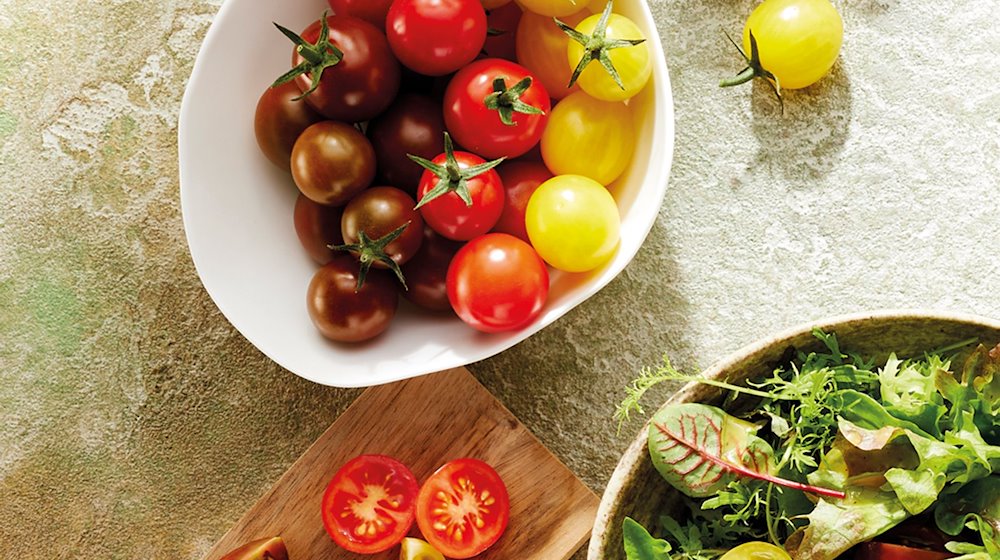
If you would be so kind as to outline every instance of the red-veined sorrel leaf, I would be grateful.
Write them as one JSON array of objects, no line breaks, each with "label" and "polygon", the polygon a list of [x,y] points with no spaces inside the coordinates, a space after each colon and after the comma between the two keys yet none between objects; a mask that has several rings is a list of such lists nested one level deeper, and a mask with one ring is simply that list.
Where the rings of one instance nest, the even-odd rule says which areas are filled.
[{"label": "red-veined sorrel leaf", "polygon": [[662,408],[654,417],[650,425],[648,443],[650,455],[657,470],[676,489],[691,497],[707,497],[716,494],[735,478],[759,479],[783,486],[831,497],[844,498],[843,492],[816,487],[778,477],[773,474],[773,450],[764,440],[756,436],[757,426],[734,417],[715,407],[694,403],[685,403]]}]

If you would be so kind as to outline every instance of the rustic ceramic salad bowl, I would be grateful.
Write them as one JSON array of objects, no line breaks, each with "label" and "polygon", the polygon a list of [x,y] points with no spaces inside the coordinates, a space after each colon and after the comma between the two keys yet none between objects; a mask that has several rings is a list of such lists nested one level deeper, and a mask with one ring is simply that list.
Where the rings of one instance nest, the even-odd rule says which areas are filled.
[{"label": "rustic ceramic salad bowl", "polygon": [[[914,356],[961,341],[974,338],[988,344],[1000,341],[1000,321],[975,316],[943,313],[907,311],[883,311],[874,313],[837,317],[805,324],[752,344],[719,361],[702,373],[703,377],[728,381],[737,384],[749,379],[766,377],[786,358],[788,350],[819,351],[823,344],[811,334],[814,327],[836,335],[842,348],[883,362],[891,351],[901,357]],[[680,494],[662,478],[654,467],[647,446],[649,425],[647,421],[622,457],[604,492],[588,549],[588,560],[625,559],[622,523],[629,516],[645,527],[654,527],[659,515],[673,511],[680,505]],[[704,384],[690,383],[662,406],[691,402],[721,404],[723,390]]]}]

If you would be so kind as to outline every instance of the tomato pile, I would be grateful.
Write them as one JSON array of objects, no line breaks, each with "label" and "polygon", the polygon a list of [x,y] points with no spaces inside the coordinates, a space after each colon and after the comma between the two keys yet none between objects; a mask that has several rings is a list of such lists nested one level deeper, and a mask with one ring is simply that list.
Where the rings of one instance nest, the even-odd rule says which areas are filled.
[{"label": "tomato pile", "polygon": [[629,99],[648,85],[652,70],[651,54],[640,29],[606,2],[594,13],[578,0],[328,0],[332,9],[299,33],[274,24],[292,43],[291,68],[261,95],[255,115],[255,133],[262,152],[275,165],[289,172],[299,193],[294,212],[294,228],[305,252],[320,266],[307,289],[307,309],[320,334],[337,342],[370,340],[388,328],[396,312],[400,294],[418,306],[433,311],[452,311],[478,331],[496,332],[523,328],[540,316],[549,294],[549,267],[571,273],[590,271],[608,261],[618,247],[620,218],[616,202],[606,187],[622,174],[632,159],[636,141]]},{"label": "tomato pile", "polygon": [[[348,551],[365,554],[383,552],[402,542],[403,558],[441,558],[464,559],[478,555],[494,544],[506,529],[509,518],[509,496],[503,481],[490,465],[477,459],[467,458],[457,459],[444,464],[420,486],[407,466],[392,458],[381,455],[360,455],[342,466],[330,481],[322,500],[322,517],[325,529],[337,544]],[[426,541],[405,537],[415,522]]]}]

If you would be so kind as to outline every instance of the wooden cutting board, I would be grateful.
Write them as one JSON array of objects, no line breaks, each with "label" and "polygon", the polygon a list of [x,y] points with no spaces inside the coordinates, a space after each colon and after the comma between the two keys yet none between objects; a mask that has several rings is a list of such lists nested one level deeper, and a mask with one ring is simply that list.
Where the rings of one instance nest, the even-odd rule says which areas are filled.
[{"label": "wooden cutting board", "polygon": [[[229,551],[249,541],[277,535],[284,538],[291,560],[388,560],[398,558],[398,546],[380,555],[359,555],[342,550],[325,534],[320,513],[321,496],[334,473],[347,461],[362,452],[390,455],[408,465],[421,483],[444,462],[461,457],[475,457],[492,464],[507,485],[511,501],[510,523],[500,540],[477,558],[504,560],[566,560],[588,539],[595,517],[599,499],[554,456],[463,367],[452,370],[367,389],[293,465],[211,550],[205,560],[216,560]],[[415,523],[410,535],[419,536]]]}]

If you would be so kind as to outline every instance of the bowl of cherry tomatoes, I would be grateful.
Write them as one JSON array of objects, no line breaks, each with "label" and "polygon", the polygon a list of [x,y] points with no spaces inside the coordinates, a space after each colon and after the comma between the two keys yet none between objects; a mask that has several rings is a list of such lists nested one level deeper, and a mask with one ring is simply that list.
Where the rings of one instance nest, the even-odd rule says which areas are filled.
[{"label": "bowl of cherry tomatoes", "polygon": [[274,3],[264,0],[226,0],[208,31],[185,92],[178,128],[181,206],[188,243],[200,280],[222,313],[243,336],[281,366],[316,383],[344,387],[371,386],[468,364],[501,352],[547,326],[609,283],[635,255],[656,219],[666,188],[672,155],[673,115],[668,73],[659,37],[647,4],[641,0],[300,0]]}]

